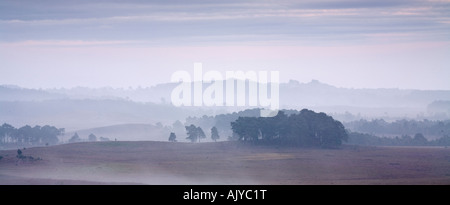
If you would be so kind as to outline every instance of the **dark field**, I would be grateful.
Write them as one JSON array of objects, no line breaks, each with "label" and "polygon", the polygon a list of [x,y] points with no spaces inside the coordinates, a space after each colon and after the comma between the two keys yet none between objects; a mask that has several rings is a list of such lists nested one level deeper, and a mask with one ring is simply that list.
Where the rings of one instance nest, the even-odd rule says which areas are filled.
[{"label": "dark field", "polygon": [[23,150],[23,155],[43,159],[34,161],[30,160],[18,161],[16,157],[16,150],[4,150],[0,152],[0,184],[450,184],[450,149],[439,147],[370,147],[344,146],[340,149],[323,149],[289,148],[248,145],[234,142],[201,143],[197,144],[187,143],[152,142],[101,142],[69,144],[47,147],[30,148]]}]

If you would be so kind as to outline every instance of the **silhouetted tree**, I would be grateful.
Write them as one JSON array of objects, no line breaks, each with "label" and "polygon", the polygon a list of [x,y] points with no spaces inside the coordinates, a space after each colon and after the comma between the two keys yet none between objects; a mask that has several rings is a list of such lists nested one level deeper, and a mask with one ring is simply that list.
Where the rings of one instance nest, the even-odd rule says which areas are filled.
[{"label": "silhouetted tree", "polygon": [[413,138],[411,136],[407,135],[402,135],[400,139],[402,144],[404,145],[408,145],[408,146],[413,144]]},{"label": "silhouetted tree", "polygon": [[58,137],[59,136],[64,134],[64,128],[60,129],[57,128],[53,126],[45,125],[40,129],[41,133],[41,143],[52,144],[57,144],[59,140]]},{"label": "silhouetted tree", "polygon": [[17,156],[15,157],[19,158],[22,158],[23,157],[22,152],[19,148],[17,151]]},{"label": "silhouetted tree", "polygon": [[239,117],[235,122],[231,122],[231,126],[234,133],[235,133],[239,136],[239,140],[248,141],[252,140],[254,141],[258,139],[259,133],[260,132],[258,124],[258,118],[252,117]]},{"label": "silhouetted tree", "polygon": [[93,142],[97,141],[97,137],[93,134],[91,133],[88,137],[88,141],[92,141]]},{"label": "silhouetted tree", "polygon": [[196,126],[192,124],[189,126],[185,126],[187,133],[188,137],[185,139],[188,139],[192,142],[196,142],[196,141],[200,142],[200,140],[206,138],[206,136],[204,132],[201,127],[196,127]]},{"label": "silhouetted tree", "polygon": [[201,139],[205,139],[206,137],[206,136],[202,128],[198,127],[197,126],[198,139],[199,143]]},{"label": "silhouetted tree", "polygon": [[192,142],[196,142],[198,139],[199,135],[197,127],[195,125],[191,124],[190,126],[185,126],[185,127],[187,134],[188,137],[185,139],[189,139]]},{"label": "silhouetted tree", "polygon": [[416,133],[413,139],[415,145],[422,146],[423,146],[427,145],[428,141],[424,136],[422,133]]},{"label": "silhouetted tree", "polygon": [[16,129],[12,126],[6,123],[4,123],[0,128],[0,142],[4,144],[14,141],[16,139],[14,139],[16,135]]},{"label": "silhouetted tree", "polygon": [[29,141],[31,136],[32,136],[33,132],[34,131],[32,127],[28,125],[27,125],[18,129],[16,135],[16,142],[20,144],[24,144],[24,143]]},{"label": "silhouetted tree", "polygon": [[212,127],[211,130],[211,139],[215,141],[218,141],[216,140],[220,138],[220,137],[218,133],[218,131],[216,127]]},{"label": "silhouetted tree", "polygon": [[69,143],[80,142],[81,140],[81,139],[77,133],[76,133],[69,139]]},{"label": "silhouetted tree", "polygon": [[171,132],[168,140],[171,142],[176,142],[176,137],[175,133]]}]

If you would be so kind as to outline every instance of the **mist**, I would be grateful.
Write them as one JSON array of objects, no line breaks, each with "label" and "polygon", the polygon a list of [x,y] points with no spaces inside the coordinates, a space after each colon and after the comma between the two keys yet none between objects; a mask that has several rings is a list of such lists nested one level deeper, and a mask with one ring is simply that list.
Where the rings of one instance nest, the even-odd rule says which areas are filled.
[{"label": "mist", "polygon": [[[450,184],[447,171],[450,140],[450,68],[450,43],[448,33],[450,14],[450,3],[446,1],[355,1],[347,2],[325,1],[229,1],[225,2],[109,1],[50,1],[37,3],[33,1],[0,1],[0,145],[0,184],[158,184]],[[392,176],[383,175],[384,170],[389,170]]]}]

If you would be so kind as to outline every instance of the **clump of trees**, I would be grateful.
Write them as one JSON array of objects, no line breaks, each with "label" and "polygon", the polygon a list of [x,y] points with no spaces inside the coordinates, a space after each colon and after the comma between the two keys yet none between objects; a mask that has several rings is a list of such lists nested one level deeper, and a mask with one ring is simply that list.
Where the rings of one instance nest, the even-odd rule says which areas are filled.
[{"label": "clump of trees", "polygon": [[260,143],[287,145],[307,147],[313,147],[334,148],[340,146],[342,142],[347,140],[348,135],[342,123],[323,113],[317,113],[310,110],[304,109],[297,113],[287,115],[281,111],[274,117],[267,118],[263,117],[240,117],[235,121],[231,123],[233,134],[237,136],[239,140],[243,141],[262,142]]},{"label": "clump of trees", "polygon": [[[192,124],[189,126],[185,126],[187,137],[185,138],[189,140],[192,142],[200,142],[201,140],[206,138],[206,135],[201,127],[198,127]],[[220,137],[220,136],[216,127],[212,127],[211,130],[211,139],[215,141],[217,141]],[[176,138],[176,134],[173,132],[171,132],[169,136],[169,137],[168,141],[173,142],[177,142]]]},{"label": "clump of trees", "polygon": [[[259,117],[261,108],[255,108],[253,109],[247,109],[242,111],[224,114],[220,114],[215,116],[207,116],[205,115],[201,117],[188,117],[186,120],[186,125],[193,124],[202,127],[206,129],[210,129],[215,126],[220,136],[228,136],[232,135],[231,126],[230,122],[236,121],[240,117]],[[180,131],[174,131],[178,133]],[[290,111],[286,111],[286,113]]]},{"label": "clump of trees", "polygon": [[188,136],[186,139],[188,139],[192,142],[200,142],[200,140],[206,138],[206,136],[204,132],[201,127],[196,127],[196,126],[192,124],[189,126],[185,126],[186,131]]},{"label": "clump of trees", "polygon": [[57,144],[59,141],[58,136],[63,135],[65,131],[63,127],[59,129],[53,126],[46,125],[42,127],[37,125],[32,127],[28,125],[18,128],[16,128],[8,124],[4,123],[0,128],[0,144],[7,146],[36,146],[53,144]]},{"label": "clump of trees", "polygon": [[86,141],[90,142],[103,141],[110,141],[110,139],[105,137],[101,137],[97,138],[97,136],[95,134],[91,133],[88,135],[87,140],[85,138],[83,139],[77,134],[79,133],[74,133],[74,134],[68,141],[68,143],[73,143]]}]

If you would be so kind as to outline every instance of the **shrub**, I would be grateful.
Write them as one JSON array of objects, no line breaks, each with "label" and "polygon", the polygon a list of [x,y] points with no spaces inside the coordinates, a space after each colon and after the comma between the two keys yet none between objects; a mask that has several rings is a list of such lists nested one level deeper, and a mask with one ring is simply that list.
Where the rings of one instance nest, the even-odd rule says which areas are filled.
[{"label": "shrub", "polygon": [[17,151],[17,156],[16,157],[20,159],[25,157],[22,155],[22,152],[19,148]]},{"label": "shrub", "polygon": [[35,158],[31,156],[27,156],[23,155],[22,151],[19,148],[17,151],[17,156],[16,156],[18,159],[18,161],[22,160],[23,161],[34,161],[43,160],[40,157],[36,158]]}]

